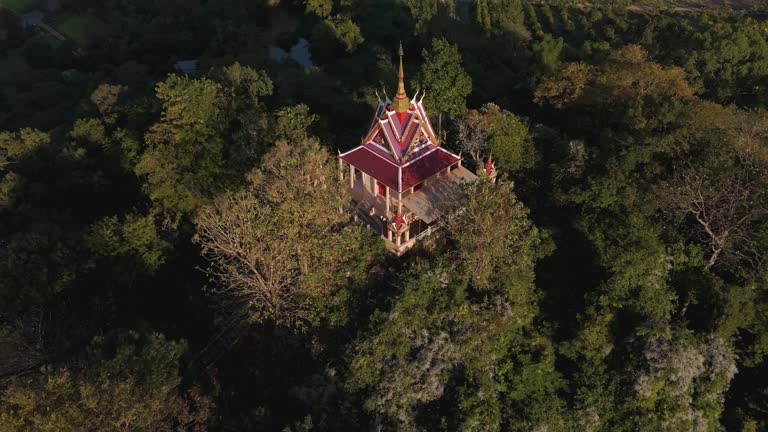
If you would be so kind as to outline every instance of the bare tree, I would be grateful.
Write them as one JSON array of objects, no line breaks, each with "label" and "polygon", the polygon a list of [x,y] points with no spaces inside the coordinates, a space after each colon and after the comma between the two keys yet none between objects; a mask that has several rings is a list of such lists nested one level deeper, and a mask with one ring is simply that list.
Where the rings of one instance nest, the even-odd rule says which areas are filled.
[{"label": "bare tree", "polygon": [[14,322],[6,325],[0,324],[0,373],[0,381],[26,373],[39,367],[44,361],[46,357],[43,341],[45,334],[45,320],[42,308],[35,307],[25,314],[18,316]]},{"label": "bare tree", "polygon": [[338,178],[335,165],[326,151],[310,140],[296,145],[281,142],[265,157],[262,168],[251,173],[249,190],[225,193],[211,206],[202,209],[196,217],[197,233],[196,240],[202,247],[202,254],[211,263],[207,271],[217,282],[213,290],[213,298],[225,313],[246,312],[251,321],[272,321],[280,325],[296,329],[309,327],[329,309],[338,306],[338,291],[360,267],[355,264],[367,258],[360,256],[359,242],[362,234],[359,228],[345,225],[349,219],[348,198]]},{"label": "bare tree", "polygon": [[764,110],[759,110],[745,111],[734,109],[733,115],[734,123],[732,127],[735,134],[735,143],[741,159],[748,163],[764,163],[768,164],[768,111]]},{"label": "bare tree", "polygon": [[674,177],[662,191],[660,198],[667,213],[678,220],[686,232],[693,238],[705,246],[708,252],[707,269],[723,261],[747,262],[756,269],[762,259],[758,237],[755,231],[756,225],[768,217],[768,172],[765,166],[742,154],[734,168],[717,170],[686,160],[676,165]]},{"label": "bare tree", "polygon": [[488,142],[485,120],[480,112],[476,110],[470,110],[463,116],[457,119],[455,125],[456,140],[461,150],[470,154],[473,160],[480,162],[482,159],[482,154],[487,150]]}]

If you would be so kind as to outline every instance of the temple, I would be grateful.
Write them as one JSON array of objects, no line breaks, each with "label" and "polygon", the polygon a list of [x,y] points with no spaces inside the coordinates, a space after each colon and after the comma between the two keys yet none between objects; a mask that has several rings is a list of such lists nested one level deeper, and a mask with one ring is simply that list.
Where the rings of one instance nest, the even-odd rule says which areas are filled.
[{"label": "temple", "polygon": [[[373,118],[360,145],[339,155],[340,177],[349,182],[354,203],[363,222],[382,236],[388,249],[397,255],[401,255],[413,246],[418,239],[431,233],[441,226],[441,219],[463,192],[463,183],[475,181],[477,176],[462,166],[462,158],[441,146],[440,141],[423,105],[423,97],[409,99],[405,92],[401,45],[397,92],[394,101],[387,97],[379,98]],[[495,167],[489,161],[491,169],[495,176]]]}]

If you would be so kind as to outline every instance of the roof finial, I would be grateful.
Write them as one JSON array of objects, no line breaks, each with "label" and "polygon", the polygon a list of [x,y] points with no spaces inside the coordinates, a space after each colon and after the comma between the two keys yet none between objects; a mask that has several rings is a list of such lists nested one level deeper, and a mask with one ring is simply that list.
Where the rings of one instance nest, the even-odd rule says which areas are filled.
[{"label": "roof finial", "polygon": [[400,58],[399,64],[398,79],[398,85],[396,97],[393,103],[396,112],[402,113],[406,112],[409,108],[410,104],[407,97],[405,90],[404,83],[403,60],[402,58],[404,54],[402,46],[402,42],[400,42],[398,53]]}]

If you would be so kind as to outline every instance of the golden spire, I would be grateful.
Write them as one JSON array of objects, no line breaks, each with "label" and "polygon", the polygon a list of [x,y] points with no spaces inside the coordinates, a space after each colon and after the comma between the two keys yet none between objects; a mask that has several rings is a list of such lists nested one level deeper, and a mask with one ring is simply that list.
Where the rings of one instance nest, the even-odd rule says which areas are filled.
[{"label": "golden spire", "polygon": [[410,104],[405,91],[404,81],[403,62],[402,58],[404,54],[402,46],[402,43],[400,43],[399,52],[400,60],[399,65],[397,94],[393,103],[396,112],[402,113],[408,111]]}]

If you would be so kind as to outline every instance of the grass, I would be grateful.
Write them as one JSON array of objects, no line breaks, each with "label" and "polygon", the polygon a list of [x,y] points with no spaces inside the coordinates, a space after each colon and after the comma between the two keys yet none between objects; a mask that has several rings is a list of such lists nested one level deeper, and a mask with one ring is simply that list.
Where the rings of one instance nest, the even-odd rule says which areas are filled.
[{"label": "grass", "polygon": [[25,12],[32,9],[38,5],[38,0],[0,0],[0,8],[6,8],[16,13],[20,13]]},{"label": "grass", "polygon": [[97,18],[92,16],[84,15],[70,15],[56,21],[53,26],[64,35],[71,39],[79,46],[87,48],[99,39],[107,35],[109,32],[107,25]]}]

